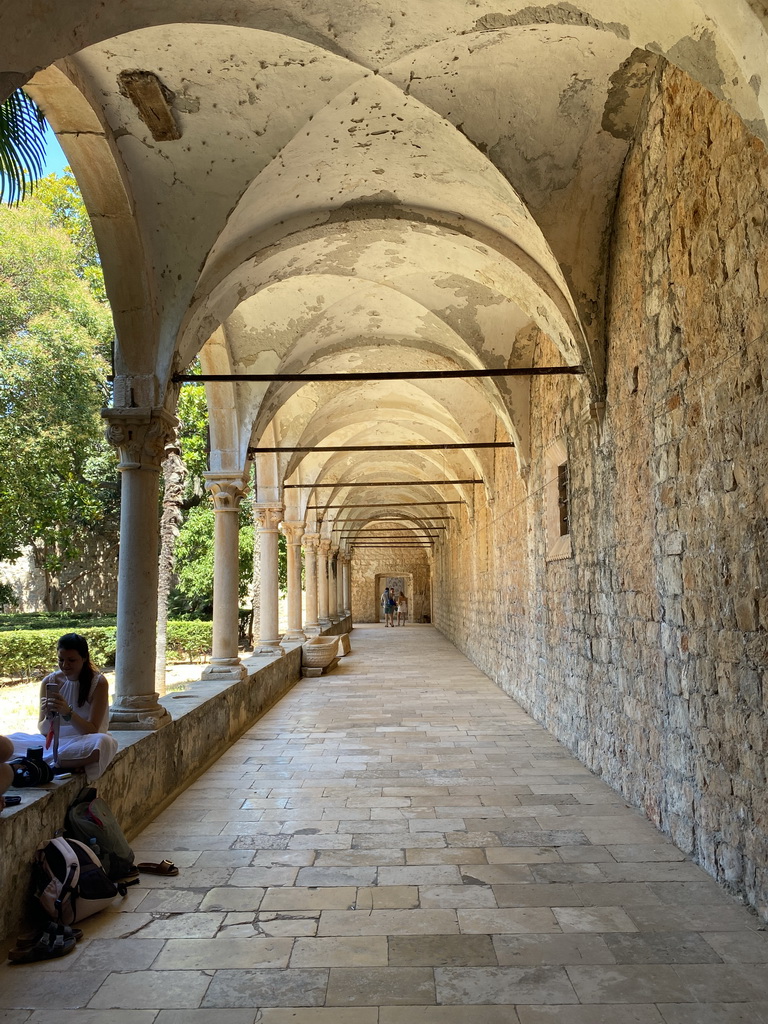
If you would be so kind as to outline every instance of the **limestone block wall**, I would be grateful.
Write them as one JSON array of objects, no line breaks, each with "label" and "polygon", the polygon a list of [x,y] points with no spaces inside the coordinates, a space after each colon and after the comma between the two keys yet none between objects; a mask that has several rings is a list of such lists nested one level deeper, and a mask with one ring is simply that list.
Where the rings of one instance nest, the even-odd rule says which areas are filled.
[{"label": "limestone block wall", "polygon": [[[118,550],[117,537],[111,538],[95,536],[85,538],[82,544],[82,553],[78,559],[68,561],[62,569],[58,583],[60,594],[60,609],[75,612],[93,612],[101,614],[115,614],[117,602],[117,562]],[[10,583],[14,590],[19,612],[45,612],[45,577],[43,571],[36,566],[32,549],[28,547],[15,562],[0,562],[0,581]]]},{"label": "limestone block wall", "polygon": [[[495,503],[462,523],[435,557],[435,622],[452,640],[572,749],[719,879],[741,893],[768,918],[768,793],[765,774],[768,749],[768,489],[768,400],[764,380],[768,318],[768,156],[730,110],[675,68],[663,67],[655,79],[623,175],[615,218],[609,287],[607,395],[602,427],[590,413],[590,399],[581,380],[541,379],[532,382],[532,464],[524,482],[511,456],[499,457]],[[567,448],[570,473],[572,556],[547,560],[546,499],[553,468],[547,452],[559,437]],[[544,364],[559,358],[546,338],[537,338],[537,361]]]},{"label": "limestone block wall", "polygon": [[355,622],[379,622],[379,595],[376,580],[379,575],[398,576],[412,574],[414,592],[408,593],[410,620],[419,622],[432,614],[431,603],[430,564],[424,552],[411,548],[404,548],[393,545],[389,551],[374,549],[370,552],[360,548],[353,556],[351,567],[351,589],[352,617]]}]

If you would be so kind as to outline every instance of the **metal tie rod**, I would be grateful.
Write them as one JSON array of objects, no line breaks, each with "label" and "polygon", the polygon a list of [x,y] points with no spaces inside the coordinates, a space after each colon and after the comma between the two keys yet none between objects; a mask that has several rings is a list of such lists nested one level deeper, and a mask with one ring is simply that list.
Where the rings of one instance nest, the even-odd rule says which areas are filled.
[{"label": "metal tie rod", "polygon": [[413,444],[409,445],[381,445],[377,446],[363,445],[317,446],[275,447],[248,447],[248,454],[253,455],[283,453],[345,452],[388,452],[411,451],[436,451],[482,449],[515,448],[514,442],[477,442],[472,443]]},{"label": "metal tie rod", "polygon": [[347,482],[340,482],[304,484],[283,484],[284,489],[295,489],[306,488],[310,490],[319,488],[352,487],[375,487],[394,486],[403,487],[464,484],[479,484],[484,482],[480,479],[447,480],[414,481],[413,480],[395,481]]},{"label": "metal tie rod", "polygon": [[467,379],[524,376],[580,375],[585,373],[584,365],[554,366],[448,370],[370,371],[355,373],[311,373],[237,374],[176,374],[171,378],[174,383],[238,382],[344,382],[442,379]]},{"label": "metal tie rod", "polygon": [[[393,507],[397,508],[412,507],[417,507],[440,505],[462,505],[466,503],[462,500],[443,500],[439,499],[434,501],[408,502],[395,502],[385,503],[381,502],[361,503],[328,504],[324,505],[308,505],[306,510],[321,510],[336,509],[359,508],[385,508]],[[453,519],[452,515],[440,518]]]}]

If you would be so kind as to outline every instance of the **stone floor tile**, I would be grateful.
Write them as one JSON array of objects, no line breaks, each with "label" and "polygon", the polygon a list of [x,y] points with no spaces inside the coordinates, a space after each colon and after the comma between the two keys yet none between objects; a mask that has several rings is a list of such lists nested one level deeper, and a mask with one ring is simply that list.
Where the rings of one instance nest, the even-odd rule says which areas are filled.
[{"label": "stone floor tile", "polygon": [[383,867],[379,869],[379,885],[440,885],[461,884],[461,876],[457,865],[446,864],[432,865],[393,867]]},{"label": "stone floor tile", "polygon": [[311,887],[336,886],[372,886],[376,884],[378,868],[371,866],[342,867],[315,866],[300,869],[296,881],[297,886]]},{"label": "stone floor tile", "polygon": [[[160,1010],[153,1024],[253,1024],[255,1011],[251,1009],[197,1009],[175,1010]],[[101,1024],[112,1024],[111,1014],[106,1022],[102,1016]]]},{"label": "stone floor tile", "polygon": [[579,1002],[564,968],[558,967],[534,967],[530,968],[496,967],[442,968],[435,968],[435,981],[438,1003],[468,1005],[480,1003],[532,1004],[541,1003],[567,1004]]},{"label": "stone floor tile", "polygon": [[435,981],[432,969],[424,967],[376,967],[363,970],[356,970],[352,968],[331,968],[325,1005],[332,1006],[411,1005],[435,1003]]},{"label": "stone floor tile", "polygon": [[539,883],[576,883],[605,882],[604,870],[607,865],[591,863],[553,863],[531,865],[532,879]]},{"label": "stone floor tile", "polygon": [[484,851],[489,864],[531,864],[560,863],[560,858],[557,851],[551,848],[529,847],[491,847]]},{"label": "stone floor tile", "polygon": [[180,970],[176,971],[140,971],[128,973],[111,973],[88,1003],[88,1008],[106,1010],[112,1008],[138,1009],[155,1008],[198,1008],[211,980],[210,976],[201,971]]},{"label": "stone floor tile", "polygon": [[[107,1014],[102,1010],[77,1009],[79,1010],[45,1009],[30,1012],[20,1010],[18,1017],[12,1015],[8,1016],[0,1010],[0,1024],[21,1024],[24,1020],[30,1024],[153,1024],[157,1019],[157,1010],[119,1010],[113,1009]],[[242,1024],[252,1024],[252,1020],[242,1022]]]},{"label": "stone floor tile", "polygon": [[[253,853],[249,866],[254,867],[267,867],[288,866],[303,867],[312,865],[315,860],[315,850],[286,850],[263,850]],[[231,851],[238,852],[246,853],[249,851]]]},{"label": "stone floor tile", "polygon": [[462,881],[465,885],[487,885],[521,883],[531,884],[534,880],[531,868],[527,865],[512,864],[508,865],[473,865],[462,862],[460,866]]},{"label": "stone floor tile", "polygon": [[658,1008],[665,1024],[768,1024],[768,1003],[713,1003],[675,1004],[659,1003]]},{"label": "stone floor tile", "polygon": [[358,889],[355,907],[356,910],[402,909],[414,909],[419,907],[419,888],[415,886],[381,886],[377,887],[363,887]]},{"label": "stone floor tile", "polygon": [[701,936],[723,961],[730,963],[755,963],[768,964],[768,933],[752,931],[708,931]]},{"label": "stone floor tile", "polygon": [[429,935],[456,934],[459,930],[455,910],[375,910],[370,912],[360,911],[322,911],[318,931],[319,935]]},{"label": "stone floor tile", "polygon": [[742,907],[735,904],[730,905],[690,906],[683,907],[665,906],[627,906],[627,912],[638,929],[645,931],[716,931],[739,930],[756,931],[759,925],[758,919]]},{"label": "stone floor tile", "polygon": [[640,1005],[580,1006],[518,1007],[519,1024],[665,1024],[658,1009],[652,1004]]},{"label": "stone floor tile", "polygon": [[304,937],[316,935],[319,919],[319,911],[314,913],[306,912],[259,913],[254,916],[253,928],[255,933],[268,937],[287,937],[291,936]]},{"label": "stone floor tile", "polygon": [[293,885],[300,870],[304,870],[297,867],[287,866],[267,866],[260,865],[234,869],[229,882],[229,886],[239,886],[252,888],[259,887],[286,886]]},{"label": "stone floor tile", "polygon": [[212,888],[202,899],[200,905],[200,911],[226,911],[243,912],[251,910],[255,912],[260,907],[266,891],[263,887],[251,888],[240,886],[232,886],[221,888]]},{"label": "stone floor tile", "polygon": [[[640,862],[607,863],[601,864],[599,868],[605,880],[612,882],[695,882],[706,880],[703,871],[692,863],[687,861],[663,862],[646,861]],[[707,880],[711,886],[711,880]]]},{"label": "stone floor tile", "polygon": [[212,913],[197,912],[154,916],[146,923],[125,934],[134,935],[137,939],[210,938],[217,934],[225,916],[223,912]]},{"label": "stone floor tile", "polygon": [[486,860],[485,854],[482,848],[455,848],[433,849],[414,849],[405,849],[405,862],[410,866],[450,864],[465,865],[486,865]]},{"label": "stone floor tile", "polygon": [[647,883],[647,887],[664,906],[678,906],[682,907],[693,906],[700,907],[711,905],[733,906],[733,898],[726,893],[710,880],[710,879],[685,882],[672,881]]},{"label": "stone floor tile", "polygon": [[349,1008],[339,1007],[283,1008],[274,1007],[260,1009],[257,1019],[257,1024],[378,1024],[378,1009],[374,1007],[359,1007]]},{"label": "stone floor tile", "polygon": [[477,909],[488,907],[495,908],[497,904],[492,890],[489,886],[470,884],[457,885],[419,886],[420,905],[423,909],[450,908]]},{"label": "stone floor tile", "polygon": [[385,967],[389,964],[387,940],[386,936],[372,936],[368,937],[338,937],[298,938],[295,942],[290,961],[290,967]]},{"label": "stone floor tile", "polygon": [[[154,964],[164,945],[163,939],[133,938],[118,938],[116,939],[83,940],[76,949],[77,961],[77,970],[112,972],[118,964],[120,971],[145,971]],[[66,969],[75,964],[72,957],[47,962],[40,967],[50,964],[60,964]]]},{"label": "stone floor tile", "polygon": [[606,847],[608,851],[615,860],[621,862],[666,861],[682,861],[686,859],[685,854],[670,842],[657,835],[656,842],[652,844],[623,843],[610,845]]},{"label": "stone floor tile", "polygon": [[[147,891],[145,897],[141,900],[139,907],[142,913],[183,913],[192,912],[200,908],[203,901],[203,893],[199,891],[188,891],[181,889],[172,889],[170,890],[155,890]],[[219,909],[208,905],[200,909]],[[234,907],[226,909],[239,909]]]},{"label": "stone floor tile", "polygon": [[618,964],[647,964],[656,963],[667,964],[686,963],[697,964],[721,962],[720,956],[711,948],[697,932],[636,932],[631,934],[621,933],[606,933],[603,938]]},{"label": "stone floor tile", "polygon": [[676,972],[674,967],[667,965],[617,965],[613,966],[567,966],[566,970],[580,1001],[586,1004],[614,1003],[695,1002],[687,985]]},{"label": "stone floor tile", "polygon": [[511,908],[513,909],[458,910],[457,914],[461,932],[465,934],[515,934],[547,932],[560,932],[561,930],[550,908]]},{"label": "stone floor tile", "polygon": [[155,962],[154,967],[158,970],[213,970],[242,967],[253,968],[278,968],[287,966],[294,942],[293,938],[241,938],[225,936],[212,939],[179,939],[169,940]]},{"label": "stone floor tile", "polygon": [[498,934],[493,936],[493,944],[500,965],[517,966],[549,966],[586,964],[605,965],[615,963],[615,958],[603,936],[586,933],[574,933],[565,935],[557,934],[535,935],[508,935]]},{"label": "stone floor tile", "polygon": [[489,1006],[477,1005],[472,1007],[470,1017],[465,1006],[381,1007],[379,1013],[379,1024],[519,1024],[515,1006]]},{"label": "stone floor tile", "polygon": [[75,968],[68,972],[34,973],[34,968],[30,969],[0,965],[0,1009],[45,1009],[55,1005],[64,1009],[73,1009],[85,1006],[107,977],[106,971],[80,971]]},{"label": "stone floor tile", "polygon": [[584,904],[577,892],[577,887],[572,885],[558,884],[493,884],[493,892],[499,907],[534,907],[538,906],[553,907],[580,907]]},{"label": "stone floor tile", "polygon": [[405,851],[398,849],[390,849],[386,850],[378,849],[362,850],[353,849],[349,850],[321,850],[316,852],[314,867],[359,867],[396,866],[405,864]]},{"label": "stone floor tile", "polygon": [[595,908],[579,907],[559,907],[553,908],[554,915],[563,932],[632,932],[637,930],[626,912],[620,907],[612,907],[608,906]]},{"label": "stone floor tile", "polygon": [[355,905],[357,889],[353,886],[325,887],[318,889],[297,886],[293,887],[268,889],[261,906],[262,911],[305,910],[346,910]]},{"label": "stone floor tile", "polygon": [[439,936],[389,936],[389,966],[497,966],[498,962],[490,936],[486,935],[443,935]]},{"label": "stone floor tile", "polygon": [[270,970],[220,970],[215,972],[202,1003],[202,1007],[268,1007],[272,1006],[297,1007],[323,1006],[328,980],[328,969],[289,969],[280,971]]}]

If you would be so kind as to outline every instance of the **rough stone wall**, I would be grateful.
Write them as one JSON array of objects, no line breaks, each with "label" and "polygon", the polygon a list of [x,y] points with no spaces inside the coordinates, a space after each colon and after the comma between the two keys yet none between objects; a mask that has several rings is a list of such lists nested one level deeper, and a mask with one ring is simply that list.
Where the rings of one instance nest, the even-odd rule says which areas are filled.
[{"label": "rough stone wall", "polygon": [[[450,638],[582,758],[721,880],[743,894],[768,918],[768,794],[765,774],[768,749],[768,527],[767,523],[768,401],[763,382],[768,314],[768,156],[732,112],[677,69],[665,66],[655,77],[623,177],[615,216],[607,341],[608,373],[604,423],[597,426],[583,382],[565,378],[533,380],[531,432],[535,442],[526,488],[508,454],[499,455],[495,499],[485,523],[465,518],[435,562],[435,619]],[[548,445],[559,436],[567,445],[570,471],[573,557],[548,562],[545,521]],[[558,358],[546,338],[538,339],[537,361],[543,364]],[[494,553],[482,574],[477,552],[484,544]]]},{"label": "rough stone wall", "polygon": [[352,617],[355,622],[379,622],[379,596],[376,592],[376,576],[381,575],[398,576],[413,574],[413,593],[408,593],[410,621],[419,622],[426,616],[431,616],[430,566],[426,554],[415,549],[399,548],[393,545],[390,552],[359,549],[353,556],[351,567],[351,591]]},{"label": "rough stone wall", "polygon": [[[81,557],[66,564],[61,573],[61,610],[76,612],[92,612],[102,614],[115,614],[117,604],[117,538],[92,537],[85,540]],[[27,549],[17,561],[0,563],[0,581],[8,582],[13,586],[18,604],[18,610],[22,612],[41,612],[45,610],[45,582],[44,573],[36,567],[31,549]]]}]

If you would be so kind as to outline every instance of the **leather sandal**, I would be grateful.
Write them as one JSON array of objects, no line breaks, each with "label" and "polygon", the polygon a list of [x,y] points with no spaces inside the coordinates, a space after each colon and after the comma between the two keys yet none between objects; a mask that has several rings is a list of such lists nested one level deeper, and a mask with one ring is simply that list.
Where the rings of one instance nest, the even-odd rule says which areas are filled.
[{"label": "leather sandal", "polygon": [[175,876],[179,874],[179,868],[171,861],[166,859],[158,863],[150,862],[143,862],[136,865],[139,871],[141,872],[165,876]]}]

